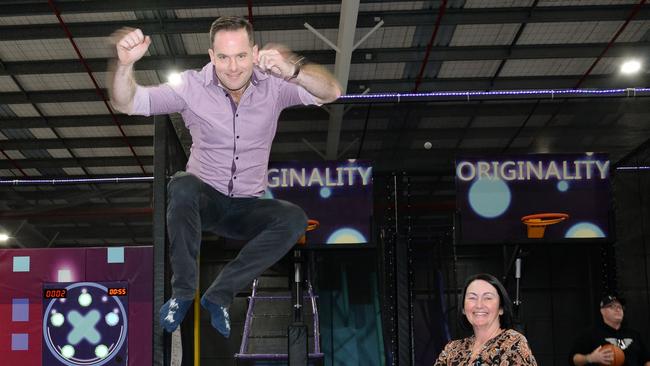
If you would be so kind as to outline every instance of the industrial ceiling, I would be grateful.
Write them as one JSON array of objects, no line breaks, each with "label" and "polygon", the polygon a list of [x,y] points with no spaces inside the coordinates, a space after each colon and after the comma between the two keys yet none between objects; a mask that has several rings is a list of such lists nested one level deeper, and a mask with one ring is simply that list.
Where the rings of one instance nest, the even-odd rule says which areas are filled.
[{"label": "industrial ceiling", "polygon": [[[136,78],[143,86],[166,82],[169,71],[203,67],[208,61],[208,26],[220,15],[247,16],[256,27],[256,43],[278,42],[329,68],[343,84],[347,95],[362,94],[458,91],[467,93],[511,90],[626,89],[622,93],[594,95],[533,94],[498,96],[492,94],[442,98],[434,94],[420,98],[345,100],[320,108],[294,108],[283,112],[272,150],[271,161],[361,158],[373,161],[375,177],[385,177],[394,172],[409,179],[409,193],[418,221],[413,235],[424,241],[451,228],[454,207],[454,160],[458,155],[483,153],[508,154],[600,151],[609,153],[614,167],[649,163],[650,93],[641,91],[650,85],[650,7],[642,0],[478,0],[422,1],[186,0],[92,1],[0,0],[0,177],[3,181],[42,179],[149,177],[153,175],[154,118],[122,115],[111,109],[106,88],[109,61],[115,53],[108,37],[122,26],[140,28],[154,40],[147,55],[136,65]],[[10,247],[37,247],[150,244],[152,240],[152,182],[130,182],[115,184],[6,184],[0,187],[0,227],[11,235]],[[179,115],[157,117],[155,122],[170,125],[169,154],[182,161],[192,142]],[[634,57],[645,65],[637,75],[623,75],[618,71],[622,61]],[[384,186],[376,183],[377,211],[381,211]]]}]

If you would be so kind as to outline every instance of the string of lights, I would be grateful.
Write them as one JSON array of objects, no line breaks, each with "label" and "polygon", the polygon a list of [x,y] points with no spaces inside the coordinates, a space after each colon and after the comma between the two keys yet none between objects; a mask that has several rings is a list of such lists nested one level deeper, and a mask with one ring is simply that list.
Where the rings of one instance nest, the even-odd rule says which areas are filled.
[{"label": "string of lights", "polygon": [[548,98],[553,99],[557,97],[566,98],[595,97],[645,97],[650,96],[650,88],[620,88],[616,89],[550,89],[528,90],[502,90],[480,91],[447,91],[431,92],[409,93],[379,93],[357,94],[344,95],[339,98],[337,102],[352,102],[356,103],[363,102],[396,102],[419,101],[426,99],[434,101],[438,99],[460,98],[468,100],[485,100],[486,98],[501,97],[517,97],[540,98]]},{"label": "string of lights", "polygon": [[58,179],[24,179],[0,180],[0,186],[19,185],[54,185],[77,184],[91,184],[114,183],[122,183],[145,182],[153,182],[153,176],[139,176],[137,177],[116,177],[94,178],[80,178]]}]

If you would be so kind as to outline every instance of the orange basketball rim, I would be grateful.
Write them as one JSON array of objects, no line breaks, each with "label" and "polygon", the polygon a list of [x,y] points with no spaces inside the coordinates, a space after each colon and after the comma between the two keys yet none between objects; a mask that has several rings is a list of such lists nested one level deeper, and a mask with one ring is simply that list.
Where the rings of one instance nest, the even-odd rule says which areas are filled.
[{"label": "orange basketball rim", "polygon": [[569,217],[569,215],[564,213],[539,213],[525,216],[521,218],[522,223],[527,226],[527,234],[528,238],[543,238],[546,226],[552,225],[567,220]]},{"label": "orange basketball rim", "polygon": [[[312,231],[316,229],[320,226],[320,222],[316,220],[310,219],[309,218],[305,232],[306,231],[307,232]],[[302,235],[299,239],[297,243],[297,244],[302,245],[306,245],[306,235]]]}]

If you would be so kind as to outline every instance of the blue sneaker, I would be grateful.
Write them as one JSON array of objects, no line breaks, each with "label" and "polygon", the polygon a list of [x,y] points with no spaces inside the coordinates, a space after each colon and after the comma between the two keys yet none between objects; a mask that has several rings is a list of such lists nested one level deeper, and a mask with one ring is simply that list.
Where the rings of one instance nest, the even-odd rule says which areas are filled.
[{"label": "blue sneaker", "polygon": [[192,304],[193,300],[184,300],[172,298],[161,307],[160,312],[160,322],[162,326],[167,332],[171,333],[175,331],[184,318],[187,312]]},{"label": "blue sneaker", "polygon": [[229,317],[228,308],[211,302],[204,297],[201,297],[201,306],[211,313],[211,325],[221,334],[226,338],[229,338],[231,328],[230,327],[230,321]]}]

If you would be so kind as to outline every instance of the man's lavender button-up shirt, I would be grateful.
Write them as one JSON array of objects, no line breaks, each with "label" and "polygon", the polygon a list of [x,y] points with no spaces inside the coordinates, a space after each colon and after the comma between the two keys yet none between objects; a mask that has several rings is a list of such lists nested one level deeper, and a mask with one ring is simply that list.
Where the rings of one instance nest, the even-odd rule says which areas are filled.
[{"label": "man's lavender button-up shirt", "polygon": [[255,69],[250,84],[240,99],[239,105],[235,105],[216,77],[213,65],[209,63],[199,71],[188,70],[182,73],[182,82],[175,86],[164,84],[153,87],[137,87],[133,104],[133,114],[146,116],[179,112],[192,137],[192,145],[186,171],[196,176],[223,194],[233,197],[253,197],[262,195],[266,187],[268,162],[272,143],[281,111],[288,107],[301,104],[317,104],[315,98],[303,88]]}]

